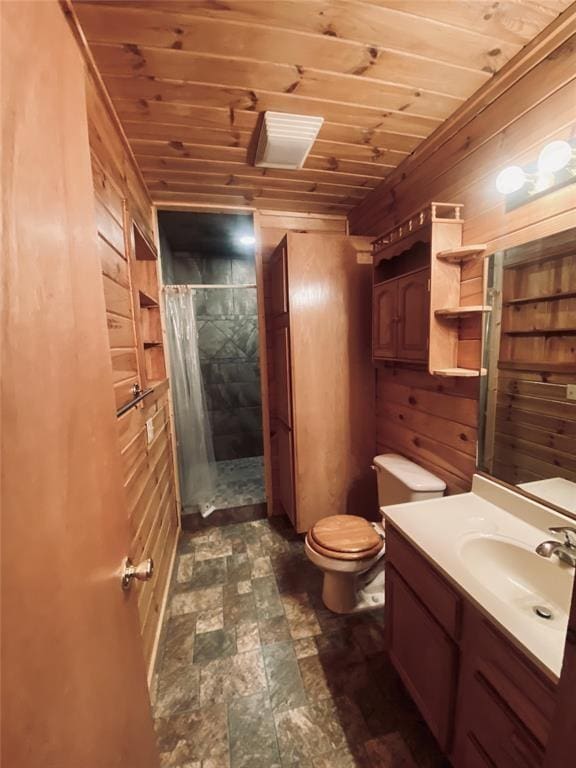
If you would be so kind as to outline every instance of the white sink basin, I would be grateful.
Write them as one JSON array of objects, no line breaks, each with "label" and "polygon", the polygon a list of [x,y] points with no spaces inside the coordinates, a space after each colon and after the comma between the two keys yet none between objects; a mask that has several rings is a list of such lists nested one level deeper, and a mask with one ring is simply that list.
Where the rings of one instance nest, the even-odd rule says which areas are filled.
[{"label": "white sink basin", "polygon": [[[553,680],[557,683],[562,665],[570,599],[576,569],[558,561],[556,554],[549,559],[536,555],[535,548],[543,542],[552,538],[549,527],[570,524],[570,520],[547,507],[485,478],[475,475],[471,493],[383,507],[386,524],[391,523],[461,592],[465,595],[538,665]],[[547,619],[535,614],[537,606],[549,610],[552,616]]]},{"label": "white sink basin", "polygon": [[[558,560],[556,555],[549,559],[540,556],[520,542],[496,536],[475,536],[462,541],[459,548],[459,555],[466,569],[501,601],[528,615],[552,629],[565,631],[569,612],[573,575],[572,569]],[[536,613],[537,607],[546,609],[552,613],[551,618],[543,618]]]}]

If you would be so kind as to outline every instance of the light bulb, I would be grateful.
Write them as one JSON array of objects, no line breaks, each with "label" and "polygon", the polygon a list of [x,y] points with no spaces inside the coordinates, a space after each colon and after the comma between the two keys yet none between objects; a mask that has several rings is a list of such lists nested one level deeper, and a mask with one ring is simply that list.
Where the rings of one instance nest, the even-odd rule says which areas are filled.
[{"label": "light bulb", "polygon": [[245,235],[244,236],[240,236],[238,240],[239,244],[246,246],[254,245],[255,243],[255,236]]},{"label": "light bulb", "polygon": [[540,173],[555,173],[568,165],[572,156],[572,146],[566,141],[560,140],[556,140],[544,146],[539,155],[538,160],[538,169]]},{"label": "light bulb", "polygon": [[532,189],[533,193],[538,193],[543,192],[553,187],[555,182],[555,178],[553,173],[547,172],[539,171],[536,180]]},{"label": "light bulb", "polygon": [[518,166],[508,166],[499,173],[496,180],[496,185],[497,189],[501,194],[506,195],[516,192],[522,188],[526,181],[526,175],[522,168]]}]

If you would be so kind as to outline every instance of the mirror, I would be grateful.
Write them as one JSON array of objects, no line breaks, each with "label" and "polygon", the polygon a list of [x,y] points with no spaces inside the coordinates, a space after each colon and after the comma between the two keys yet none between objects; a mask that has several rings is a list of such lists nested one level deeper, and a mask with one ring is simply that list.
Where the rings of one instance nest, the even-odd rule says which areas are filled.
[{"label": "mirror", "polygon": [[543,239],[495,253],[489,257],[487,281],[487,302],[493,309],[486,315],[484,334],[484,366],[487,372],[481,379],[479,457],[478,468],[493,477],[512,485],[576,518],[576,228]]}]

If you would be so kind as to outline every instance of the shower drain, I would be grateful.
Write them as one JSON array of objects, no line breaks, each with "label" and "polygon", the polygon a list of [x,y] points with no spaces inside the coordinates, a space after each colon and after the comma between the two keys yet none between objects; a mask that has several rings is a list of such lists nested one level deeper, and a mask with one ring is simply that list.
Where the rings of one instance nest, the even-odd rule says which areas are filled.
[{"label": "shower drain", "polygon": [[541,618],[548,620],[553,619],[553,613],[547,606],[538,605],[533,607],[534,613]]}]

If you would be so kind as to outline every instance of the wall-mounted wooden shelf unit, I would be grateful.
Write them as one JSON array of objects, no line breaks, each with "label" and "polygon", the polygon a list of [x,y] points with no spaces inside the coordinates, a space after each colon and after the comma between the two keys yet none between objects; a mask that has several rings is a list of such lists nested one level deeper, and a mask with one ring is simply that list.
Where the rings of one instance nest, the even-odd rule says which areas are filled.
[{"label": "wall-mounted wooden shelf unit", "polygon": [[472,245],[462,246],[439,252],[435,255],[439,259],[453,263],[463,263],[483,256],[486,250],[486,244],[470,244]]},{"label": "wall-mounted wooden shelf unit", "polygon": [[440,369],[431,370],[431,374],[442,377],[462,377],[467,378],[478,377],[486,374],[486,370],[482,369],[478,370],[459,367]]},{"label": "wall-mounted wooden shelf unit", "polygon": [[150,296],[149,296],[143,291],[140,288],[138,292],[139,294],[139,301],[140,307],[158,307],[158,301]]},{"label": "wall-mounted wooden shelf unit", "polygon": [[438,317],[449,320],[452,319],[459,319],[475,315],[491,312],[491,306],[485,305],[473,305],[469,306],[461,306],[457,307],[436,309],[435,312],[436,317]]},{"label": "wall-mounted wooden shelf unit", "polygon": [[153,382],[163,381],[166,377],[166,370],[159,302],[159,288],[157,268],[157,261],[158,255],[156,249],[144,236],[135,223],[133,229],[133,250],[134,254],[132,275],[135,309],[138,318],[139,338],[139,353],[146,386],[151,386]]},{"label": "wall-mounted wooden shelf unit", "polygon": [[143,235],[138,226],[134,224],[134,249],[135,259],[138,261],[156,261],[158,257],[157,251],[154,245]]},{"label": "wall-mounted wooden shelf unit", "polygon": [[[462,245],[462,204],[440,203],[434,202],[374,241],[373,246],[373,357],[375,361],[427,361],[430,373],[437,376],[471,377],[480,375],[481,360],[477,359],[477,367],[463,368],[459,363],[459,348],[460,320],[478,317],[478,322],[491,308],[485,305],[462,306],[461,295],[462,265],[484,256],[486,249],[484,244]],[[410,295],[394,290],[396,282],[401,287],[407,275],[423,275],[418,285],[413,276]]]}]

